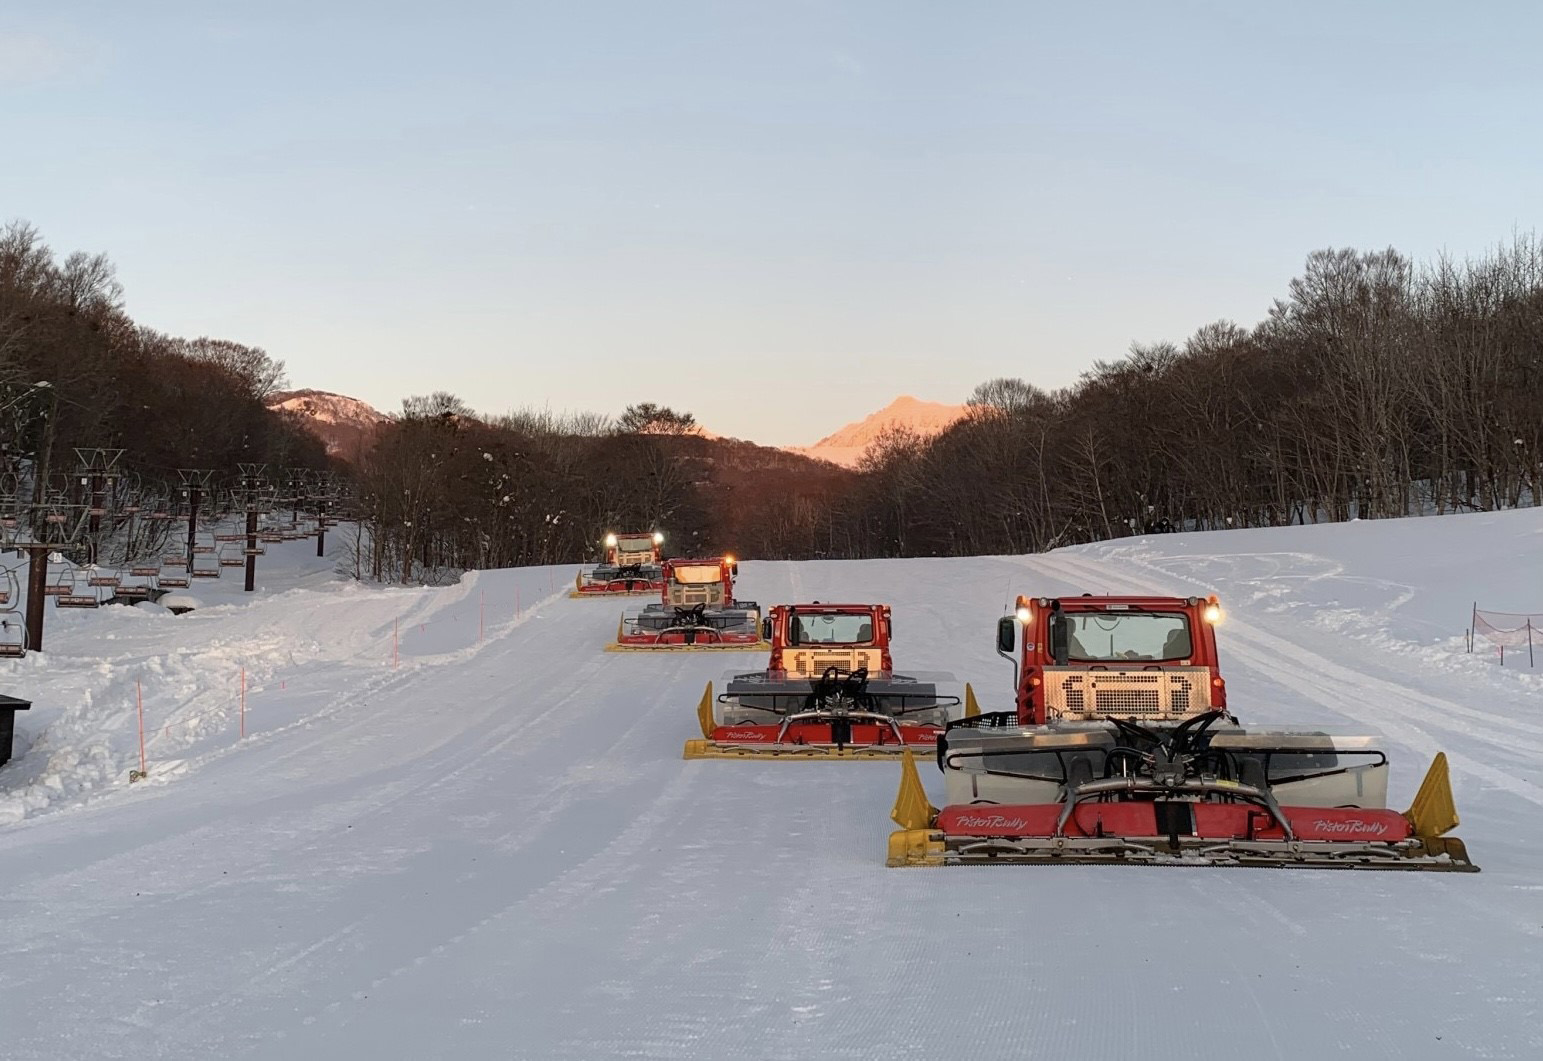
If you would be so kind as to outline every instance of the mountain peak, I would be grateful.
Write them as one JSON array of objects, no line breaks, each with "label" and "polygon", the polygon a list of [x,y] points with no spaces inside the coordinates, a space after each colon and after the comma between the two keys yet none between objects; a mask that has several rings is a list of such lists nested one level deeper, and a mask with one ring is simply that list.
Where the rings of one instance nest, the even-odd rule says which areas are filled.
[{"label": "mountain peak", "polygon": [[368,449],[377,431],[389,418],[364,401],[336,393],[312,389],[275,392],[267,397],[266,404],[269,409],[288,413],[297,417],[309,431],[325,442],[329,454],[357,462]]},{"label": "mountain peak", "polygon": [[933,437],[967,415],[968,406],[926,401],[911,395],[901,395],[879,410],[826,436],[810,447],[790,447],[791,451],[847,467],[855,467],[868,447],[886,432],[898,427],[908,429],[924,437]]}]

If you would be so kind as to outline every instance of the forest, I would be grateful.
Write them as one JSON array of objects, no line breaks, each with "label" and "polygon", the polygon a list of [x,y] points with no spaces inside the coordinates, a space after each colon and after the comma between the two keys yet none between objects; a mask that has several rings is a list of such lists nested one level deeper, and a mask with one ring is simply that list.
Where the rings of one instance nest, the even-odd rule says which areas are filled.
[{"label": "forest", "polygon": [[519,411],[484,416],[448,392],[406,398],[356,463],[330,458],[299,417],[268,408],[264,401],[287,382],[284,362],[234,339],[166,336],[129,319],[112,263],[102,254],[55,255],[32,226],[15,221],[0,230],[0,504],[32,519],[67,501],[82,452],[116,451],[126,490],[179,503],[179,470],[200,469],[232,491],[244,468],[261,467],[270,478],[331,471],[351,529],[348,567],[360,578],[437,582],[465,569],[591,560],[607,530],[664,529],[671,552],[795,559],[1024,553],[1123,535],[1489,510],[1539,503],[1543,491],[1543,242],[1520,236],[1475,260],[1416,263],[1394,251],[1316,250],[1255,327],[1210,323],[1182,342],[1135,343],[1123,356],[1095,363],[1070,387],[1048,391],[1013,376],[983,382],[969,399],[970,415],[932,439],[897,430],[878,440],[855,471],[741,441],[702,437],[690,413],[640,401],[618,416]]}]

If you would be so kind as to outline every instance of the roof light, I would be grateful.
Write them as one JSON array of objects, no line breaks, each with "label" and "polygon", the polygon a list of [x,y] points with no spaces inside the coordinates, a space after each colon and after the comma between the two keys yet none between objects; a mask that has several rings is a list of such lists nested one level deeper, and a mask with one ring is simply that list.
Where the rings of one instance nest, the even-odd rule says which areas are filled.
[{"label": "roof light", "polygon": [[616,534],[611,533],[606,535],[603,543],[608,547],[616,547],[618,540]]},{"label": "roof light", "polygon": [[735,563],[735,557],[731,555],[727,555],[723,558],[725,563],[731,565]]},{"label": "roof light", "polygon": [[1026,624],[1032,621],[1032,612],[1027,606],[1017,608],[1015,614],[1018,621]]},{"label": "roof light", "polygon": [[1205,608],[1203,614],[1204,619],[1209,623],[1214,625],[1220,623],[1224,617],[1223,611],[1219,605],[1215,603],[1210,603]]},{"label": "roof light", "polygon": [[663,544],[665,537],[663,533],[655,531],[652,538],[655,545],[659,545]]}]

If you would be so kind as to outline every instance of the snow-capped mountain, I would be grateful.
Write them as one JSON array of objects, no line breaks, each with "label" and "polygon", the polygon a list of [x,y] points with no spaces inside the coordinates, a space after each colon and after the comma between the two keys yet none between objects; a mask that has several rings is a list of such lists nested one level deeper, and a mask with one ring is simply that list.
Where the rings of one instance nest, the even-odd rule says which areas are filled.
[{"label": "snow-capped mountain", "polygon": [[306,427],[326,444],[329,454],[351,461],[357,461],[368,448],[375,433],[389,418],[364,401],[340,394],[311,389],[273,393],[267,400],[267,408],[296,415]]},{"label": "snow-capped mountain", "polygon": [[[782,447],[782,451],[825,461],[846,468],[855,468],[866,450],[887,431],[900,426],[927,438],[938,434],[967,414],[968,406],[926,401],[904,394],[879,411],[837,430],[808,447]],[[312,389],[277,392],[268,398],[268,408],[297,416],[306,427],[325,442],[331,455],[357,462],[368,449],[378,428],[392,418],[365,402],[342,394]],[[723,437],[699,425],[686,433],[713,441]]]},{"label": "snow-capped mountain", "polygon": [[967,414],[968,406],[919,400],[911,395],[902,395],[884,408],[859,421],[849,424],[808,447],[787,447],[790,451],[850,468],[855,467],[868,447],[887,431],[897,427],[906,428],[925,438],[939,434]]}]

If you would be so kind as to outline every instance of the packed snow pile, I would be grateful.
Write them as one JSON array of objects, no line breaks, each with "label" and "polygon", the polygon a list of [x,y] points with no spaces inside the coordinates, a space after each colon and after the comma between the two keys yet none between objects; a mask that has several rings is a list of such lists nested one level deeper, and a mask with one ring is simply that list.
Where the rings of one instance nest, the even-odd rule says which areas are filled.
[{"label": "packed snow pile", "polygon": [[[1011,702],[1009,667],[993,652],[993,623],[1018,593],[1219,593],[1229,615],[1218,635],[1231,708],[1247,722],[1368,727],[1385,735],[1394,805],[1405,806],[1435,751],[1445,750],[1476,875],[1090,867],[894,870],[882,866],[899,768],[888,763],[680,761],[704,682],[765,663],[754,654],[607,655],[623,603],[567,599],[573,568],[484,572],[444,589],[386,589],[339,581],[299,543],[270,550],[259,595],[201,586],[202,607],[181,617],[124,607],[50,618],[49,652],[0,666],[0,691],[35,702],[19,719],[18,756],[0,775],[0,860],[7,870],[0,933],[0,1029],[5,1057],[342,1057],[689,1058],[1232,1057],[1543,1057],[1537,956],[1543,944],[1543,664],[1466,643],[1471,611],[1543,612],[1543,510],[1492,515],[1136,538],[1038,556],[911,561],[743,563],[739,589],[764,604],[820,599],[892,603],[897,665],[969,678],[988,711]],[[139,782],[138,707],[143,701],[147,779]]]}]

